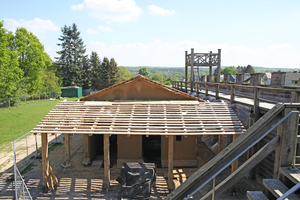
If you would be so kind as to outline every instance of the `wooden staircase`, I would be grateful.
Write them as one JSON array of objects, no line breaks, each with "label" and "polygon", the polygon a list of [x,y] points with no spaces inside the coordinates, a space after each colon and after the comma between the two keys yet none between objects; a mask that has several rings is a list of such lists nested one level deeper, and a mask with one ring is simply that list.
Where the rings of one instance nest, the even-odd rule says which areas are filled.
[{"label": "wooden staircase", "polygon": [[[276,199],[280,197],[290,189],[283,183],[280,180],[276,179],[265,179],[263,180],[264,192],[260,191],[247,191],[247,199],[250,200],[265,200],[272,199],[276,198]],[[300,181],[300,171],[298,168],[288,167],[280,167],[280,171],[281,175],[288,179],[295,184],[298,184]],[[292,194],[286,199],[291,200],[300,200],[300,195],[294,194]]]}]

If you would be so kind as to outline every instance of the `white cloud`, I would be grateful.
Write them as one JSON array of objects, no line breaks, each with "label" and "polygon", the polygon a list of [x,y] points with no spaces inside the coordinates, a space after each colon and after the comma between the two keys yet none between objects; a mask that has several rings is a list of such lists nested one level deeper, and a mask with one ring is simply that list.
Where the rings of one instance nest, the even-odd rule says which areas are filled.
[{"label": "white cloud", "polygon": [[222,59],[222,66],[236,66],[240,65],[245,66],[249,64],[253,66],[274,67],[280,67],[285,68],[289,67],[293,68],[300,67],[297,63],[300,63],[300,57],[296,55],[300,55],[300,50],[289,44],[278,44],[261,48],[252,48],[244,46],[234,46],[226,43],[216,44],[201,44],[195,41],[183,41],[175,43],[165,42],[157,39],[152,42],[147,44],[139,43],[119,45],[120,44],[106,45],[103,43],[96,41],[91,42],[87,48],[89,52],[96,51],[102,56],[113,57],[117,61],[119,65],[130,66],[159,66],[180,67],[184,67],[184,57],[185,51],[191,52],[191,48],[194,48],[195,52],[203,53],[211,51],[217,53],[218,49],[221,49]]},{"label": "white cloud", "polygon": [[93,35],[97,34],[99,33],[95,30],[91,29],[87,29],[86,31],[88,34]]},{"label": "white cloud", "polygon": [[76,5],[72,5],[71,9],[76,10],[74,11],[82,10],[87,11],[88,15],[94,18],[99,20],[103,20],[109,23],[112,22],[122,22],[120,23],[132,21],[138,19],[138,18],[142,13],[142,9],[138,6],[137,6],[135,1],[133,0],[84,0],[83,3]]},{"label": "white cloud", "polygon": [[43,20],[39,18],[35,18],[34,20],[25,20],[21,19],[18,21],[14,19],[5,19],[4,21],[5,27],[9,30],[14,31],[17,29],[15,28],[23,27],[32,32],[35,34],[44,33],[48,31],[57,31],[61,29],[50,20]]},{"label": "white cloud", "polygon": [[176,14],[175,10],[166,10],[160,7],[154,5],[150,5],[149,7],[148,5],[148,9],[152,15],[168,16],[175,14]]},{"label": "white cloud", "polygon": [[97,29],[102,31],[105,32],[111,32],[114,30],[109,27],[98,26]]},{"label": "white cloud", "polygon": [[105,47],[105,43],[104,43],[97,41],[90,41],[90,44],[95,47]]}]

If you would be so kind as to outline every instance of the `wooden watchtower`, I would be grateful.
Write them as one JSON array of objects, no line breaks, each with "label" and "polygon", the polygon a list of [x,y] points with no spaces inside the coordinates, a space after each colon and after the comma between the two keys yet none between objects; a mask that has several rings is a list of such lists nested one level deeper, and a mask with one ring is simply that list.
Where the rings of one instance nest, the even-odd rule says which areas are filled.
[{"label": "wooden watchtower", "polygon": [[[188,76],[188,69],[190,66],[190,73],[191,75],[189,83],[190,82],[191,91],[193,91],[193,85],[192,83],[198,80],[199,81],[200,80],[199,75],[199,67],[209,67],[209,74],[207,82],[211,82],[212,80],[212,68],[213,66],[217,66],[217,75],[215,79],[215,82],[220,82],[221,61],[221,49],[218,49],[218,53],[212,53],[212,50],[208,53],[194,53],[194,49],[192,48],[191,47],[191,52],[189,55],[187,50],[186,52],[185,50],[185,92],[187,92]],[[194,70],[196,69],[198,77],[196,78]]]}]

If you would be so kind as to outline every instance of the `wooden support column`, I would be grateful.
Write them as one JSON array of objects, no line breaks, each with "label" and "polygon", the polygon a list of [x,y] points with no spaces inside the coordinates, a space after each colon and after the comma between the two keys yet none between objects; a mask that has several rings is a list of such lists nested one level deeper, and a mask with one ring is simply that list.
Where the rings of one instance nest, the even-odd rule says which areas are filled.
[{"label": "wooden support column", "polygon": [[255,88],[254,93],[254,116],[255,114],[254,119],[254,124],[259,118],[259,89],[257,88]]},{"label": "wooden support column", "polygon": [[181,87],[180,88],[181,92],[182,90],[182,82],[180,82]]},{"label": "wooden support column", "polygon": [[235,93],[234,94],[235,90],[235,89],[233,85],[231,85],[231,90],[230,103],[233,104],[234,103]]},{"label": "wooden support column", "polygon": [[194,85],[193,86],[194,82],[194,65],[193,67],[194,61],[194,50],[195,49],[191,48],[191,59],[190,63],[191,67],[191,71],[190,84],[190,90],[192,94],[194,87],[193,89]]},{"label": "wooden support column", "polygon": [[216,99],[219,99],[219,85],[217,83],[215,86],[215,95]]},{"label": "wooden support column", "polygon": [[188,74],[187,76],[188,70],[188,66],[187,59],[188,51],[185,51],[185,91],[187,94],[187,84]]},{"label": "wooden support column", "polygon": [[[293,114],[277,127],[277,133],[280,137],[280,143],[275,152],[274,174],[274,178],[281,179],[279,171],[280,167],[284,167],[291,166],[293,163],[294,159],[294,155],[293,155],[296,149],[296,144],[298,131],[299,115],[295,113],[293,113]],[[287,115],[288,113],[292,111],[297,110],[296,108],[286,108],[283,112],[283,116]]]},{"label": "wooden support column", "polygon": [[197,81],[196,86],[196,94],[199,94],[199,83]]},{"label": "wooden support column", "polygon": [[220,78],[221,68],[221,49],[218,49],[218,60],[217,75],[217,83],[221,82]]},{"label": "wooden support column", "polygon": [[206,81],[205,84],[205,96],[208,96],[208,85]]},{"label": "wooden support column", "polygon": [[64,135],[65,137],[65,160],[66,162],[65,167],[69,167],[71,166],[70,159],[70,134],[66,134]]},{"label": "wooden support column", "polygon": [[221,135],[218,135],[218,152],[219,154],[222,150],[223,146],[223,135],[219,134]]},{"label": "wooden support column", "polygon": [[109,142],[109,137],[111,137],[107,134],[105,134],[103,135],[104,139],[104,147],[103,145],[104,151],[104,171],[103,188],[103,193],[107,193],[110,185],[110,159]]},{"label": "wooden support column", "polygon": [[49,165],[48,148],[48,138],[47,133],[43,133],[41,134],[42,150],[42,162],[43,178],[43,185],[46,190],[50,189],[49,188],[47,178],[47,174],[49,174]]},{"label": "wooden support column", "polygon": [[173,176],[173,158],[174,142],[174,137],[173,135],[169,135],[168,138],[168,187],[171,191],[172,190],[174,189]]},{"label": "wooden support column", "polygon": [[[232,173],[238,168],[238,159],[236,159],[232,164],[232,171],[231,169]],[[241,135],[234,134],[236,135],[233,135],[233,142]]]},{"label": "wooden support column", "polygon": [[299,96],[300,93],[297,91],[293,91],[291,94],[291,102],[294,103],[298,103],[300,99]]}]

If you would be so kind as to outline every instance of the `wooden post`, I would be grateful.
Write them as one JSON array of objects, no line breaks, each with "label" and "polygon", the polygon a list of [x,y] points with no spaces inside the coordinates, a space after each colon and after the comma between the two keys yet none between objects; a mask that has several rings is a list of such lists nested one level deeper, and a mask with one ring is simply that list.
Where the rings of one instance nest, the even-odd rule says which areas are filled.
[{"label": "wooden post", "polygon": [[223,146],[223,135],[219,134],[221,135],[218,135],[218,152],[219,154],[222,150]]},{"label": "wooden post", "polygon": [[191,48],[191,64],[190,62],[191,67],[191,71],[190,84],[190,88],[191,94],[193,92],[193,88],[194,78],[194,70],[193,66],[194,62],[194,50],[195,49]]},{"label": "wooden post", "polygon": [[48,185],[47,174],[49,174],[49,165],[48,148],[48,138],[47,133],[43,133],[41,134],[42,150],[42,163],[43,179],[43,185],[46,190],[50,189],[49,188]]},{"label": "wooden post", "polygon": [[259,89],[256,87],[254,91],[254,116],[255,114],[254,118],[254,122],[256,122],[259,118]]},{"label": "wooden post", "polygon": [[185,51],[185,91],[187,94],[187,82],[188,74],[187,76],[188,70],[188,62],[187,64],[188,60],[187,62],[188,51]]},{"label": "wooden post", "polygon": [[298,103],[300,98],[299,97],[299,92],[297,91],[293,91],[291,94],[291,102],[294,103]]},{"label": "wooden post", "polygon": [[64,135],[65,137],[65,157],[66,165],[64,166],[69,167],[71,166],[70,159],[70,134],[66,134]]},{"label": "wooden post", "polygon": [[215,95],[216,99],[219,99],[219,85],[217,82],[215,85]]},{"label": "wooden post", "polygon": [[181,92],[182,90],[182,82],[180,82],[181,87],[180,88]]},{"label": "wooden post", "polygon": [[89,165],[90,163],[90,152],[89,148],[90,148],[89,144],[90,136],[88,134],[84,134],[84,159],[83,164],[85,165]]},{"label": "wooden post", "polygon": [[208,96],[208,85],[206,81],[205,84],[205,96]]},{"label": "wooden post", "polygon": [[[212,82],[212,66],[209,66],[209,82]],[[209,62],[210,65],[212,62],[212,58],[211,57],[212,51],[210,51]]]},{"label": "wooden post", "polygon": [[171,191],[172,190],[174,189],[173,178],[173,149],[174,141],[174,137],[173,135],[169,135],[168,140],[168,187]]},{"label": "wooden post", "polygon": [[218,49],[218,61],[217,76],[217,81],[218,83],[222,80],[220,80],[221,64],[221,49]]},{"label": "wooden post", "polygon": [[[232,171],[231,169],[232,173],[238,168],[238,159],[236,159],[232,164]],[[241,135],[234,134],[233,137],[233,142]]]},{"label": "wooden post", "polygon": [[199,92],[199,83],[197,81],[196,86],[196,93],[198,96]]},{"label": "wooden post", "polygon": [[231,92],[230,103],[233,104],[234,103],[235,93],[234,94],[235,90],[235,89],[233,85],[231,85]]},{"label": "wooden post", "polygon": [[105,134],[103,135],[104,139],[104,170],[103,189],[103,192],[106,193],[107,193],[110,185],[110,159],[109,142],[109,135],[107,134]]},{"label": "wooden post", "polygon": [[[299,114],[297,113],[293,113],[293,114],[277,127],[277,133],[280,137],[280,143],[275,152],[274,173],[274,178],[281,179],[279,171],[280,167],[284,167],[291,166],[293,162],[293,155],[296,147],[295,146],[295,139],[297,136],[298,132]],[[298,110],[295,108],[287,108],[283,111],[283,115],[282,117],[286,115],[290,112],[294,110]]]}]

